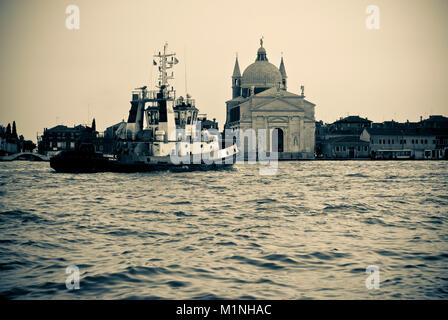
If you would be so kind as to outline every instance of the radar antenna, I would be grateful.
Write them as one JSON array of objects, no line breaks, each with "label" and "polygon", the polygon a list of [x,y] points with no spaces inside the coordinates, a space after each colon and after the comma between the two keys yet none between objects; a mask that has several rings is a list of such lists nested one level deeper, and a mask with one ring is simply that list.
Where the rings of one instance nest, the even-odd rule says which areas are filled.
[{"label": "radar antenna", "polygon": [[169,86],[168,80],[169,80],[174,78],[173,71],[169,77],[167,70],[173,68],[173,66],[179,62],[177,58],[175,58],[176,53],[167,53],[168,43],[165,43],[163,50],[163,53],[159,52],[156,56],[155,54],[154,57],[159,59],[159,64],[158,62],[159,70],[159,75],[157,88],[158,87],[160,88],[165,87],[165,88]]}]

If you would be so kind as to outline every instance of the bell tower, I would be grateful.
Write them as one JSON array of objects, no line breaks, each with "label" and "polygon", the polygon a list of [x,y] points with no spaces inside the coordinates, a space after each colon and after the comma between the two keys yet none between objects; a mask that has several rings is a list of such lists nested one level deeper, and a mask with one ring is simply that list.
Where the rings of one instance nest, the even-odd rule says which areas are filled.
[{"label": "bell tower", "polygon": [[236,58],[233,72],[232,79],[232,99],[233,99],[240,96],[241,94],[241,75],[238,60],[238,56],[236,56]]},{"label": "bell tower", "polygon": [[282,86],[284,90],[287,90],[287,76],[284,64],[283,57],[282,55],[281,60],[281,62],[279,68],[280,74],[281,72],[282,80]]}]

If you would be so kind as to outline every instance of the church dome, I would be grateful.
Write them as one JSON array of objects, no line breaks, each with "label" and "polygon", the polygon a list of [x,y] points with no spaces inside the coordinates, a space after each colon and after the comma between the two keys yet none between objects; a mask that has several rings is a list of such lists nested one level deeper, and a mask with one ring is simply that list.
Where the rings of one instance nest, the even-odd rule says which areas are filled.
[{"label": "church dome", "polygon": [[257,57],[256,61],[247,67],[243,73],[241,81],[241,86],[244,88],[257,87],[261,87],[265,88],[269,87],[273,87],[282,82],[282,75],[279,69],[268,61],[265,48],[263,46],[263,41],[261,38],[260,43],[260,47],[257,52]]},{"label": "church dome", "polygon": [[276,66],[265,60],[266,61],[257,61],[248,66],[243,73],[241,82],[242,86],[248,88],[252,86],[257,87],[272,87],[282,82],[282,76],[279,70]]}]

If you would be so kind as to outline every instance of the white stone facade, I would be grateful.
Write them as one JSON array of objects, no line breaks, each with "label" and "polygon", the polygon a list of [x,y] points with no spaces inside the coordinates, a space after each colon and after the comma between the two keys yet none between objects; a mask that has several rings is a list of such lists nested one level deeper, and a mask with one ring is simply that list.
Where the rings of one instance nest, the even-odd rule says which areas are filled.
[{"label": "white stone facade", "polygon": [[[257,133],[260,128],[270,132],[275,129],[281,129],[283,133],[283,141],[279,142],[283,147],[279,155],[279,159],[305,159],[314,158],[315,134],[315,105],[300,96],[281,89],[271,88],[256,95],[250,96],[236,106],[229,102],[227,108],[228,119],[230,119],[229,113],[231,109],[239,108],[240,119],[236,121],[228,121],[225,128],[232,129],[254,129]],[[267,134],[266,146],[271,146],[271,135]],[[249,152],[246,144],[244,152]]]},{"label": "white stone facade", "polygon": [[[314,158],[315,146],[315,105],[305,99],[302,87],[302,94],[298,95],[287,91],[287,78],[286,69],[282,57],[279,69],[269,62],[262,40],[259,41],[261,45],[257,52],[257,57],[254,63],[250,64],[241,76],[238,60],[236,58],[232,79],[232,100],[227,101],[227,117],[225,129],[242,130],[252,129],[256,132],[261,129],[266,131],[266,152],[277,151],[280,159],[309,159]],[[278,144],[273,146],[271,140],[273,129],[278,136]],[[243,153],[253,152],[257,150],[249,150],[247,143],[240,143],[240,148],[244,147]]]}]

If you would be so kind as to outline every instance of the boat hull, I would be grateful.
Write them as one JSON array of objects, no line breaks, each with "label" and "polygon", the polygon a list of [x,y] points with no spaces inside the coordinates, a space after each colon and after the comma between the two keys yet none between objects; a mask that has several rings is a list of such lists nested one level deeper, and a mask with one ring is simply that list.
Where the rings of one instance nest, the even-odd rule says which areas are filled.
[{"label": "boat hull", "polygon": [[169,162],[138,163],[130,162],[122,162],[118,160],[105,157],[101,155],[92,156],[88,157],[84,156],[68,155],[61,154],[50,159],[50,165],[56,172],[67,173],[86,173],[109,172],[141,172],[162,171],[166,171],[166,170],[178,172],[191,171],[202,171],[228,169],[232,167],[236,160],[236,156],[235,155],[222,159],[221,163],[204,163],[176,164]]},{"label": "boat hull", "polygon": [[50,158],[50,167],[54,169],[56,172],[73,173],[86,173],[105,172],[110,170],[110,164],[108,158],[98,157],[94,157],[74,155],[57,155],[57,156]]}]

